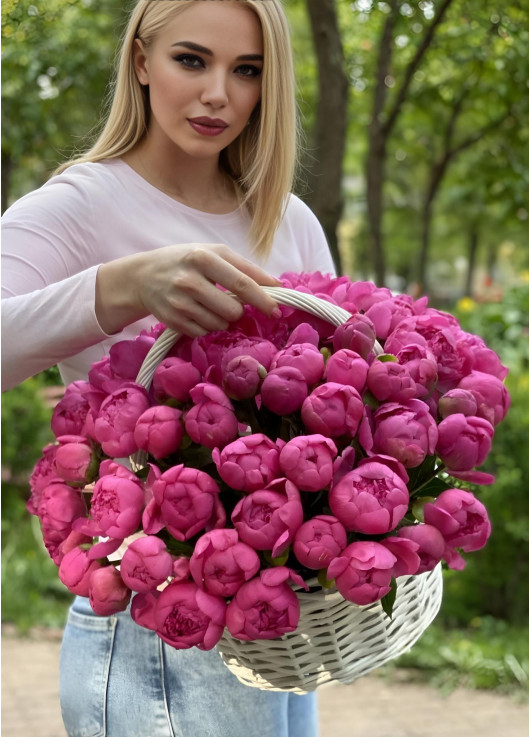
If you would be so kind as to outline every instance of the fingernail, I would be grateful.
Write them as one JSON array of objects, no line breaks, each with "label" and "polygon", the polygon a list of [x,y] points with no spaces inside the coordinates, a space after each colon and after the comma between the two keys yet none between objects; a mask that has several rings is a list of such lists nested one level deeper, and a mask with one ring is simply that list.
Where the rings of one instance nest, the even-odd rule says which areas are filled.
[{"label": "fingernail", "polygon": [[275,319],[279,319],[282,317],[282,313],[280,308],[276,308],[271,314],[271,316]]}]

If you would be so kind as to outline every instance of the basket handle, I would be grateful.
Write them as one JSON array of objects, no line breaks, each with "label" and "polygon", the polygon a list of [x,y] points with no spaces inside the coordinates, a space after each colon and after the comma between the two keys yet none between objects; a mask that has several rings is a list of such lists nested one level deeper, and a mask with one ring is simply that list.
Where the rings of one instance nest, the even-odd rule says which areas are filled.
[{"label": "basket handle", "polygon": [[[271,296],[280,304],[300,309],[323,319],[336,326],[343,324],[353,316],[350,312],[328,301],[310,294],[303,293],[292,289],[280,287],[261,287],[265,292]],[[156,368],[180,337],[178,332],[170,328],[166,328],[156,341],[148,353],[139,371],[136,382],[149,390],[153,376]],[[374,346],[375,355],[384,352],[377,340]]]},{"label": "basket handle", "polygon": [[[280,304],[302,310],[327,321],[337,327],[346,322],[352,317],[351,313],[341,307],[321,298],[289,288],[279,287],[262,287],[262,289]],[[137,383],[149,390],[156,368],[180,337],[179,332],[167,327],[152,346],[143,362],[136,379]],[[132,465],[138,468],[144,465],[147,457],[144,451],[137,451],[131,458]],[[374,351],[377,355],[384,351],[377,340],[374,345]]]}]

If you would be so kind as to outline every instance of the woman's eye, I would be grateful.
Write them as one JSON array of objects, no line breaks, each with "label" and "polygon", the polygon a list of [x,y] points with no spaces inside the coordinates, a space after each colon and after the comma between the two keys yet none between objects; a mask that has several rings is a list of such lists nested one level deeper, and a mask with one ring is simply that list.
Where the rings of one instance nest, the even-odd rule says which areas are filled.
[{"label": "woman's eye", "polygon": [[191,54],[181,54],[173,58],[183,66],[189,69],[198,69],[204,66],[203,60],[198,56]]},{"label": "woman's eye", "polygon": [[258,67],[253,65],[248,64],[244,64],[237,67],[236,72],[240,75],[244,77],[256,77],[260,75],[262,70]]}]

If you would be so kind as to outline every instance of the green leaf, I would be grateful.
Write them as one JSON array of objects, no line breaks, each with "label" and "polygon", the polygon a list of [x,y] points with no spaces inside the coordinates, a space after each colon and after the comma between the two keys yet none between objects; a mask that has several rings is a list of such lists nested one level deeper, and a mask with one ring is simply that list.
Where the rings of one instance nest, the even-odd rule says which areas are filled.
[{"label": "green leaf", "polygon": [[433,502],[435,501],[435,497],[427,496],[420,499],[416,500],[412,506],[412,513],[416,520],[424,524],[424,507],[426,503]]},{"label": "green leaf", "polygon": [[282,555],[275,557],[272,556],[272,552],[268,551],[264,551],[264,556],[268,563],[275,567],[285,565],[289,557],[290,552],[290,548],[287,549]]},{"label": "green leaf", "polygon": [[391,620],[392,618],[392,613],[397,591],[397,585],[396,581],[393,577],[391,580],[391,588],[389,592],[381,599],[381,604],[384,611]]},{"label": "green leaf", "polygon": [[413,492],[411,492],[411,496],[418,498],[422,498],[427,496],[436,497],[441,493],[446,490],[454,487],[445,481],[439,478],[435,477]]},{"label": "green leaf", "polygon": [[327,569],[320,569],[317,576],[318,581],[323,588],[332,588],[335,584],[335,579],[327,579],[326,572],[327,574]]}]

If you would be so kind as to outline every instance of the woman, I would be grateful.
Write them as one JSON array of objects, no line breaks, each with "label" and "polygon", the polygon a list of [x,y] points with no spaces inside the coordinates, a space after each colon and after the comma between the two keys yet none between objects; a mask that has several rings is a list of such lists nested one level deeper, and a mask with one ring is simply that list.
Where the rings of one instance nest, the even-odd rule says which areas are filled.
[{"label": "woman", "polygon": [[[290,193],[296,150],[294,86],[288,28],[279,0],[140,0],[134,9],[124,36],[112,105],[104,129],[91,151],[63,166],[50,181],[14,204],[3,217],[3,380],[5,389],[57,362],[65,384],[86,377],[90,365],[107,353],[112,343],[134,336],[157,320],[191,337],[224,328],[241,314],[244,301],[273,316],[278,305],[259,286],[278,284],[270,274],[307,270],[334,271],[322,228],[306,206]],[[70,612],[61,653],[61,703],[66,728],[70,737],[166,737],[311,737],[316,734],[315,697],[263,691],[241,685],[221,661],[217,652],[177,651],[167,646],[153,633],[134,624],[127,612],[111,617],[95,617],[86,599],[77,597]],[[215,286],[220,284],[237,296],[237,300]]]}]

